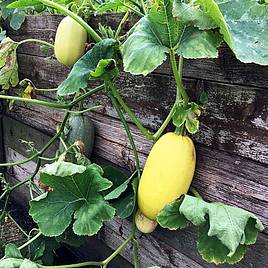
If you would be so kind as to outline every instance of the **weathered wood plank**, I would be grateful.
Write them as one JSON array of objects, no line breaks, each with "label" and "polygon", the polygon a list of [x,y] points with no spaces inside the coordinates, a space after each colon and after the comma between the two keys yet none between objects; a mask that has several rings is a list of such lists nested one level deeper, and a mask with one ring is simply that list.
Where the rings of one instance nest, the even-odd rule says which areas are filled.
[{"label": "weathered wood plank", "polygon": [[[193,184],[208,201],[219,201],[230,204],[236,205],[253,212],[261,219],[266,227],[268,227],[268,165],[260,164],[250,160],[235,156],[202,146],[197,146],[197,167]],[[127,137],[118,120],[97,114],[92,114],[91,117],[96,127],[97,134],[94,151],[95,155],[99,156],[125,168],[132,168],[134,160]],[[11,116],[41,131],[46,127],[46,133],[52,135],[56,127],[55,122],[63,116],[59,111],[57,115],[53,111],[53,120],[51,120],[49,111],[42,108],[39,112],[34,111],[37,116],[30,112],[30,110],[21,108],[17,113],[12,112]],[[9,146],[19,152],[23,153],[24,149],[18,142],[14,142],[20,134],[20,132],[13,137],[10,133],[14,133],[22,127],[21,123],[7,118],[10,123],[4,124],[13,130],[6,130],[10,134],[6,138],[6,146]],[[143,168],[148,152],[150,151],[152,144],[140,136],[136,128],[132,127],[133,136],[138,150],[141,162]],[[31,128],[28,128],[28,132],[35,133]],[[37,138],[31,136],[32,141]],[[20,117],[23,113],[24,117]],[[45,122],[42,118],[46,118]],[[24,134],[27,135],[27,130]]]},{"label": "weathered wood plank", "polygon": [[[196,234],[195,228],[188,228],[184,230],[174,232],[168,231],[158,227],[156,231],[151,235],[144,235],[138,234],[140,248],[139,253],[141,267],[143,268],[157,264],[161,267],[171,268],[180,267],[184,268],[219,267],[226,268],[231,266],[225,265],[217,266],[205,263],[198,254],[195,244]],[[111,248],[116,249],[129,234],[131,227],[130,222],[126,220],[117,219],[106,223],[99,235],[99,239]],[[268,260],[267,254],[265,254],[268,249],[268,239],[266,235],[260,235],[256,244],[250,247],[246,255],[245,259],[233,267],[242,268],[249,268],[247,267],[264,268]],[[20,180],[27,178],[34,167],[35,163],[31,162],[26,166],[13,168],[12,178]],[[14,197],[20,203],[28,204],[27,193],[26,195],[27,189],[21,187]],[[24,157],[6,145],[7,157],[9,161],[18,161]],[[129,244],[121,253],[123,257],[132,263],[132,248]],[[87,255],[83,249],[77,249],[78,252],[82,251],[85,258],[90,251],[89,249]],[[92,246],[92,239],[89,239],[86,244]],[[40,135],[37,139],[44,135],[40,131]],[[129,266],[121,266],[122,267],[126,268]],[[119,265],[114,267],[119,268]]]},{"label": "weathered wood plank", "polygon": [[[195,141],[218,149],[233,153],[265,163],[268,163],[268,96],[265,90],[251,87],[230,85],[212,82],[189,79],[185,79],[186,86],[192,98],[197,101],[204,87],[208,94],[209,101],[207,106],[201,119],[201,127],[199,133],[193,137]],[[125,100],[145,125],[154,130],[158,128],[171,107],[175,97],[175,84],[171,77],[159,75],[152,75],[145,78],[125,74],[119,78],[118,83]],[[20,55],[21,78],[31,78],[40,88],[49,87],[56,87],[68,74],[67,70],[58,64],[53,60],[45,60],[39,57],[25,56]],[[105,108],[103,113],[113,117],[117,117],[116,113],[107,97],[102,92],[92,97],[89,104],[95,102],[102,104]]]},{"label": "weathered wood plank", "polygon": [[[254,64],[244,64],[238,61],[227,46],[221,46],[219,53],[219,59],[186,60],[186,66],[184,74],[187,77],[223,82],[226,83],[241,84],[268,88],[268,66],[261,66]],[[47,41],[54,38],[55,34],[55,30],[63,16],[59,15],[46,15],[44,16],[28,16],[26,21],[22,28],[18,31],[12,31],[12,29],[8,29],[8,32],[11,37],[16,40],[20,40],[31,37],[32,38],[39,38]],[[89,23],[96,30],[99,22],[110,26],[115,30],[122,16],[115,14],[110,14],[99,17],[93,17]],[[19,52],[32,55],[40,55],[44,56],[47,55],[40,51],[36,45],[28,44],[22,47]],[[155,71],[164,74],[170,74],[170,69],[167,63]],[[125,25],[124,30],[129,29],[138,18],[131,16]]]}]

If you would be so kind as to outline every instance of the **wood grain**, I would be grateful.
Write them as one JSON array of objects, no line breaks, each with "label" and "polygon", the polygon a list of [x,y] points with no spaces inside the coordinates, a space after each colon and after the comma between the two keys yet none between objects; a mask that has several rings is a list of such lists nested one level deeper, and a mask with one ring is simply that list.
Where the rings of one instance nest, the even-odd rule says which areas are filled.
[{"label": "wood grain", "polygon": [[[208,201],[218,201],[237,206],[248,210],[256,214],[263,222],[266,227],[268,227],[268,182],[267,178],[268,170],[268,166],[263,164],[259,164],[253,161],[221,152],[217,150],[202,146],[199,146],[197,152],[197,167],[193,184]],[[90,115],[96,127],[96,140],[94,150],[95,155],[99,156],[125,168],[132,168],[134,161],[134,157],[132,153],[125,133],[121,126],[121,123],[116,119],[96,114]],[[21,129],[21,124],[16,121],[6,118],[5,121],[7,135],[6,142],[13,149],[21,153],[25,150],[19,143],[14,142],[22,134],[30,140],[35,140],[37,130],[43,131],[45,128],[47,134],[52,135],[56,127],[57,122],[62,118],[62,113],[53,111],[51,116],[50,110],[42,108],[40,110],[32,109],[28,109],[16,107],[18,109],[9,115],[35,129],[33,130],[25,128],[18,132],[17,129]],[[141,161],[141,166],[143,167],[148,153],[152,147],[152,143],[140,136],[136,128],[132,126],[133,135]],[[38,145],[43,144],[42,139],[41,142],[37,142]],[[45,116],[46,120],[42,120]]]},{"label": "wood grain", "polygon": [[[256,87],[268,88],[268,66],[261,66],[254,64],[244,64],[237,60],[234,55],[226,45],[224,45],[220,48],[218,59],[186,60],[186,67],[184,73],[185,77],[199,78],[197,79],[216,81],[226,83],[249,85]],[[14,31],[8,27],[8,33],[13,39],[18,40],[29,38],[38,38],[49,41],[54,38],[56,29],[63,16],[59,15],[47,15],[45,16],[28,16],[26,21],[23,26],[19,31]],[[118,25],[122,16],[115,14],[111,14],[92,18],[88,23],[96,30],[100,21],[103,25],[108,25],[115,29]],[[37,46],[28,44],[23,46],[20,50],[21,53],[30,54],[30,55],[47,56],[47,54],[41,53]],[[130,29],[139,18],[131,15],[127,22],[124,26],[123,31]],[[156,70],[157,73],[170,74],[170,69],[167,63]]]},{"label": "wood grain", "polygon": [[[233,153],[265,163],[268,163],[268,97],[266,90],[252,87],[230,85],[193,79],[185,79],[184,82],[193,100],[198,100],[201,93],[204,88],[208,94],[209,101],[201,119],[201,128],[197,135],[193,137],[196,142],[222,150]],[[175,85],[172,77],[154,74],[148,77],[133,76],[128,74],[123,74],[118,80],[118,84],[123,96],[127,103],[146,126],[154,130],[158,128],[170,109],[175,97]],[[31,78],[37,86],[42,88],[55,87],[67,77],[68,70],[60,65],[54,60],[30,56],[20,55],[19,58],[21,78]],[[95,103],[102,104],[105,108],[102,113],[113,117],[117,117],[115,111],[106,95],[101,93],[92,97],[86,105]]]}]

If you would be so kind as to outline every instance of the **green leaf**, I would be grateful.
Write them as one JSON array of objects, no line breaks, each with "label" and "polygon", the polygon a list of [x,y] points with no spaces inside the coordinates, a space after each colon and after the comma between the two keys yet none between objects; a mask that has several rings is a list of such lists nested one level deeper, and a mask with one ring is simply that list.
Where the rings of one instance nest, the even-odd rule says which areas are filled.
[{"label": "green leaf", "polygon": [[200,58],[218,58],[218,49],[217,49],[222,42],[222,38],[220,34],[216,31],[201,31],[194,27],[187,27],[184,32],[181,39],[179,47],[176,51],[178,55],[182,55],[185,58],[193,59]]},{"label": "green leaf", "polygon": [[114,201],[112,201],[112,205],[116,208],[116,214],[121,218],[126,218],[132,215],[136,205],[136,199],[138,184],[138,178],[136,177],[133,181],[131,185],[132,185],[132,187],[129,194],[119,198]]},{"label": "green leaf", "polygon": [[0,267],[7,268],[20,268],[22,263],[23,263],[23,259],[9,258],[4,259],[0,260]]},{"label": "green leaf", "polygon": [[[138,177],[133,178],[137,172],[134,172],[129,178],[129,175],[118,168],[111,166],[107,166],[103,168],[104,172],[104,177],[108,178],[114,185],[105,192],[105,199],[109,198],[109,200],[116,198],[111,201],[112,205],[116,208],[116,215],[122,218],[127,218],[132,214],[136,204],[136,197],[138,181]],[[130,185],[130,180],[132,182]]]},{"label": "green leaf", "polygon": [[18,72],[18,66],[17,61],[16,50],[18,46],[18,43],[9,38],[6,38],[1,42],[0,47],[0,86],[5,90],[10,88],[10,86],[15,86],[19,83]]},{"label": "green leaf", "polygon": [[183,200],[183,197],[165,206],[159,213],[157,217],[157,222],[164,228],[168,228],[169,230],[173,230],[182,229],[188,226],[190,222],[186,219],[184,215],[179,212],[179,209],[181,204]]},{"label": "green leaf", "polygon": [[24,257],[22,256],[20,251],[16,246],[15,244],[10,243],[5,246],[5,258],[15,258],[19,259]]},{"label": "green leaf", "polygon": [[69,162],[59,161],[45,166],[42,170],[42,172],[48,175],[57,176],[62,177],[71,176],[75,174],[82,173],[86,170],[86,167],[81,165],[77,165]]},{"label": "green leaf", "polygon": [[58,88],[58,96],[64,96],[68,95],[73,94],[86,87],[90,78],[90,73],[94,73],[95,70],[98,66],[99,62],[104,59],[112,59],[116,57],[117,51],[117,42],[112,39],[104,39],[98,43],[90,50],[77,61],[74,65],[66,80],[61,83]]},{"label": "green leaf", "polygon": [[179,41],[185,25],[181,23],[178,19],[173,17],[172,12],[172,1],[168,0],[159,0],[159,7],[154,7],[150,10],[149,15],[144,17],[135,25],[126,41],[122,46],[121,49],[123,56],[124,70],[133,74],[141,74],[146,75],[151,72],[164,62],[170,49],[176,47]]},{"label": "green leaf", "polygon": [[208,236],[209,227],[209,223],[206,223],[201,225],[198,229],[197,249],[204,260],[210,263],[220,264],[227,263],[232,265],[238,262],[243,258],[246,251],[246,246],[240,244],[231,258],[228,255],[229,251],[227,247],[221,243],[221,242],[217,237],[213,236]]},{"label": "green leaf", "polygon": [[41,267],[37,264],[27,259],[24,259],[21,265],[20,264],[20,268],[38,268]]},{"label": "green leaf", "polygon": [[40,1],[34,0],[18,0],[20,1],[15,1],[11,3],[8,6],[7,4],[7,8],[13,9],[16,8],[27,7],[36,5],[40,4]]},{"label": "green leaf", "polygon": [[73,247],[77,247],[81,246],[84,242],[84,241],[81,237],[81,236],[76,235],[73,231],[72,227],[70,225],[61,236],[56,237],[56,241],[60,242],[58,243],[63,243],[69,245]]},{"label": "green leaf", "polygon": [[200,95],[199,99],[202,105],[207,105],[208,103],[208,95],[206,91],[202,91],[201,95]]},{"label": "green leaf", "polygon": [[12,14],[10,18],[10,23],[11,29],[12,27],[15,31],[16,30],[20,29],[21,26],[25,20],[26,16],[25,13],[20,11],[16,9]]},{"label": "green leaf", "polygon": [[[225,262],[233,263],[239,261],[243,256],[245,249],[240,245],[248,245],[256,242],[258,232],[263,230],[264,228],[259,219],[253,214],[240,208],[228,206],[221,203],[208,203],[198,198],[186,195],[180,207],[179,212],[195,225],[200,226],[199,233],[199,244],[198,248],[202,257],[204,254],[206,260],[211,259],[211,262],[220,263]],[[210,254],[207,244],[214,245],[218,243],[218,240],[223,246],[214,247]],[[207,227],[201,227],[207,223]],[[228,249],[224,251],[224,246]]]},{"label": "green leaf", "polygon": [[258,1],[252,0],[243,0],[243,5],[241,5],[241,1],[225,0],[191,0],[195,5],[199,5],[201,9],[213,19],[220,29],[220,31],[223,35],[224,39],[233,51],[238,59],[243,62],[248,63],[254,62],[255,63],[264,65],[268,65],[268,37],[267,33],[268,25],[268,6],[259,4]]},{"label": "green leaf", "polygon": [[191,1],[188,2],[190,3],[185,3],[184,1],[180,0],[175,0],[173,6],[173,16],[178,18],[184,23],[188,26],[193,26],[197,27],[201,30],[207,30],[217,28],[217,25],[211,17],[207,14],[201,10],[200,6],[196,6],[191,3]]},{"label": "green leaf", "polygon": [[114,216],[115,210],[107,203],[105,201],[101,192],[111,187],[112,183],[106,179],[102,177],[103,171],[97,164],[90,164],[83,173],[78,173],[63,177],[47,174],[42,171],[40,177],[41,182],[51,187],[54,191],[46,193],[31,201],[30,214],[38,225],[43,234],[47,236],[57,236],[62,234],[67,228],[71,224],[73,216],[75,220],[73,226],[74,233],[78,235],[91,235],[96,234],[101,227],[104,221],[109,220]]},{"label": "green leaf", "polygon": [[130,182],[133,178],[136,173],[135,171],[132,175],[121,184],[117,187],[111,191],[106,195],[105,195],[104,199],[106,200],[110,200],[115,199],[121,196],[121,194],[125,192],[127,189]]},{"label": "green leaf", "polygon": [[107,76],[112,78],[116,76],[117,76],[118,72],[119,72],[116,66],[116,64],[115,60],[111,59],[103,59],[99,61],[95,69],[96,70],[91,71],[90,74],[91,78],[94,79],[105,79]]},{"label": "green leaf", "polygon": [[183,107],[182,105],[178,105],[175,112],[173,116],[173,124],[178,128],[180,128],[184,123],[186,127],[189,133],[194,134],[198,131],[199,127],[199,121],[198,119],[201,114],[201,111],[200,106],[193,102],[190,102],[188,108]]}]

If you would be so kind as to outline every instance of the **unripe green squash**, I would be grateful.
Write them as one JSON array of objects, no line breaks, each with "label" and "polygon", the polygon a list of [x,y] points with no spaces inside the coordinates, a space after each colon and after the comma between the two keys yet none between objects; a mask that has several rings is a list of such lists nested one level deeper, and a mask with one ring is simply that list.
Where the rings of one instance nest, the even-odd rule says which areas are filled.
[{"label": "unripe green squash", "polygon": [[87,39],[87,33],[85,29],[77,22],[70,17],[66,16],[60,23],[57,29],[55,40],[54,52],[56,57],[58,61],[66,66],[71,66],[84,54],[85,50],[85,46]]},{"label": "unripe green squash", "polygon": [[[68,120],[67,126],[69,126],[64,129],[64,132],[66,136],[67,137],[65,141],[70,145],[75,143],[79,145],[79,142],[84,144],[83,145],[83,151],[82,153],[88,158],[90,158],[93,150],[94,145],[95,133],[95,129],[92,121],[88,116],[82,115],[71,115]],[[65,151],[61,143],[59,150],[60,148],[60,152],[61,152]]]},{"label": "unripe green squash", "polygon": [[144,216],[151,220],[155,220],[159,212],[169,203],[175,200],[182,195],[188,192],[195,170],[196,157],[194,144],[191,139],[187,136],[178,135],[174,133],[167,133],[160,138],[154,145],[147,159],[140,181],[138,191],[138,205],[141,212]]}]

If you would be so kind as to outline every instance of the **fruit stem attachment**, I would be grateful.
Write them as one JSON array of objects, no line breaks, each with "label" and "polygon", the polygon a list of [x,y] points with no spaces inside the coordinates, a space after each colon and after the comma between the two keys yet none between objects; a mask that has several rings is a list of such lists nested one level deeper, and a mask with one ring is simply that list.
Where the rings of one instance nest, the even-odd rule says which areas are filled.
[{"label": "fruit stem attachment", "polygon": [[93,28],[92,28],[79,16],[73,12],[69,10],[65,7],[55,2],[48,0],[37,0],[39,1],[45,5],[54,8],[75,20],[77,22],[83,27],[94,40],[96,42],[100,42],[102,39]]}]

